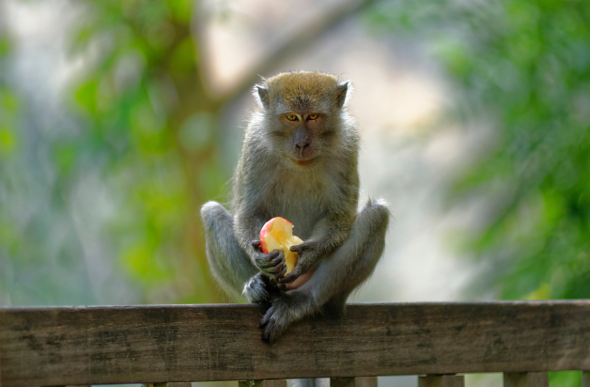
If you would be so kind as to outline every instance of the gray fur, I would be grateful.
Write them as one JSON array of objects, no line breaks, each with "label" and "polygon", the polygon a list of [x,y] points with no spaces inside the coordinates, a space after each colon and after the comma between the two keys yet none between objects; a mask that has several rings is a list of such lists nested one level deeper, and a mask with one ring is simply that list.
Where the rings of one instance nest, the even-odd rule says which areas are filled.
[{"label": "gray fur", "polygon": [[[229,294],[236,296],[242,293],[250,302],[273,303],[262,319],[263,339],[272,342],[293,322],[307,315],[318,313],[342,314],[347,296],[371,274],[383,250],[389,212],[381,200],[370,202],[357,214],[359,180],[357,168],[359,138],[355,122],[343,107],[349,83],[324,83],[321,90],[313,90],[313,85],[305,84],[315,93],[301,95],[293,94],[281,98],[281,90],[274,90],[272,77],[257,89],[267,91],[263,97],[269,105],[254,113],[247,128],[233,182],[232,203],[233,218],[219,203],[209,202],[202,207],[201,213],[206,231],[207,255],[212,272]],[[277,252],[264,254],[253,246],[252,242],[259,239],[259,232],[266,221],[278,215],[294,223],[294,233],[306,242],[293,248],[299,253],[298,263],[292,273],[284,277],[284,255]],[[303,166],[299,164],[294,148],[292,127],[280,118],[286,111],[302,115],[319,112],[321,120],[297,123],[306,127],[312,135],[310,146],[311,162]],[[285,290],[285,285],[311,269],[316,269],[310,280],[297,289]],[[284,101],[295,101],[290,105]]]}]

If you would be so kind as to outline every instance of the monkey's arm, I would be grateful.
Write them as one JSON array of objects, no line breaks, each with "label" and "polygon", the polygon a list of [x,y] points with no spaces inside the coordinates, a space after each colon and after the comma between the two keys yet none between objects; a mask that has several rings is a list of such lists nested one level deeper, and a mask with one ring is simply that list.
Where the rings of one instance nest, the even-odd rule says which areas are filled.
[{"label": "monkey's arm", "polygon": [[316,266],[321,258],[333,252],[334,249],[343,244],[349,234],[351,226],[354,221],[355,215],[348,213],[334,213],[321,219],[315,226],[310,238],[300,245],[292,246],[290,250],[298,253],[298,258],[297,263],[293,271],[280,280],[281,283],[288,283],[292,282],[300,276]]}]

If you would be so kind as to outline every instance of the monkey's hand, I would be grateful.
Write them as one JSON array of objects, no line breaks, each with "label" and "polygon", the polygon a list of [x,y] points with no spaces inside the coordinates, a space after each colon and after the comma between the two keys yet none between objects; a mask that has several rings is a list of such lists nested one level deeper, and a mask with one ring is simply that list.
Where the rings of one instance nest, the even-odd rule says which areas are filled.
[{"label": "monkey's hand", "polygon": [[318,242],[305,242],[298,245],[291,246],[290,250],[298,253],[297,263],[292,271],[284,277],[280,279],[280,284],[285,284],[293,282],[299,277],[307,272],[315,266],[321,256],[321,252],[318,248]]},{"label": "monkey's hand", "polygon": [[287,268],[285,261],[284,252],[281,250],[274,250],[267,254],[263,253],[260,246],[260,241],[253,241],[252,246],[257,250],[254,258],[254,262],[262,274],[268,277],[275,282],[276,282],[285,275]]},{"label": "monkey's hand", "polygon": [[250,278],[245,284],[243,289],[242,294],[249,302],[254,303],[259,303],[270,302],[272,297],[280,292],[276,284],[272,283],[269,278],[260,272]]}]

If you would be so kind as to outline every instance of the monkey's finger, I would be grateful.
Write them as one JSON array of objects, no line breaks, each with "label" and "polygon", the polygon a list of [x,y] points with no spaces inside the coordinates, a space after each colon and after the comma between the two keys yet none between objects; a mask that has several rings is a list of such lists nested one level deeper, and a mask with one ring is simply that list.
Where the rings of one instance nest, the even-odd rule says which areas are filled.
[{"label": "monkey's finger", "polygon": [[284,264],[285,260],[284,257],[279,256],[271,261],[271,263],[275,266],[279,266],[283,264]]},{"label": "monkey's finger", "polygon": [[284,262],[285,256],[284,257],[284,252],[281,250],[273,250],[271,253],[267,254],[267,259],[269,259],[271,263],[271,264],[276,265],[281,263],[279,262]]},{"label": "monkey's finger", "polygon": [[290,283],[292,282],[299,277],[299,273],[296,273],[294,269],[291,273],[285,276],[279,280],[279,283],[284,284]]},{"label": "monkey's finger", "polygon": [[284,276],[286,272],[287,268],[286,265],[282,265],[284,266],[281,266],[281,269],[279,273],[277,273],[276,278],[278,279]]},{"label": "monkey's finger", "polygon": [[258,258],[255,260],[256,264],[257,267],[262,270],[266,271],[267,268],[272,267],[273,267],[272,263],[264,257],[260,258]]},{"label": "monkey's finger", "polygon": [[272,260],[280,256],[283,257],[284,257],[284,254],[282,250],[273,250],[273,251],[267,254],[267,259]]},{"label": "monkey's finger", "polygon": [[251,241],[253,242],[251,243],[254,248],[259,251],[262,251],[261,245],[261,241],[259,240],[253,240],[255,241]]},{"label": "monkey's finger", "polygon": [[273,277],[273,282],[276,284],[274,285],[278,285],[280,280],[284,275],[284,270],[282,270],[277,273],[273,273],[271,274]]},{"label": "monkey's finger", "polygon": [[290,251],[296,252],[300,253],[309,248],[313,245],[312,244],[307,242],[305,242],[298,245],[295,245],[290,247]]},{"label": "monkey's finger", "polygon": [[302,244],[298,245],[295,245],[290,247],[290,251],[294,252],[298,252],[299,253],[303,251],[305,247],[306,246],[302,246]]},{"label": "monkey's finger", "polygon": [[272,274],[276,277],[278,277],[280,273],[284,271],[285,267],[284,264],[283,266],[273,266],[266,269],[266,273]]},{"label": "monkey's finger", "polygon": [[262,269],[274,266],[272,262],[273,260],[279,256],[282,252],[283,251],[275,250],[271,252],[271,253],[263,255],[260,256],[255,259],[256,263],[257,266]]}]

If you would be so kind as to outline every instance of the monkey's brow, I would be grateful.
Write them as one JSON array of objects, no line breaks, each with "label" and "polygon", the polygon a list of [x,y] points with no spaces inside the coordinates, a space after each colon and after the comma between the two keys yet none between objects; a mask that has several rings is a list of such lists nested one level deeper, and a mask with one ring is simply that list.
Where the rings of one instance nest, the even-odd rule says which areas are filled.
[{"label": "monkey's brow", "polygon": [[284,107],[284,108],[276,110],[277,115],[290,114],[295,114],[302,117],[311,114],[325,114],[325,112],[318,109],[313,110],[309,109],[302,110],[296,109],[291,109],[287,107]]}]

